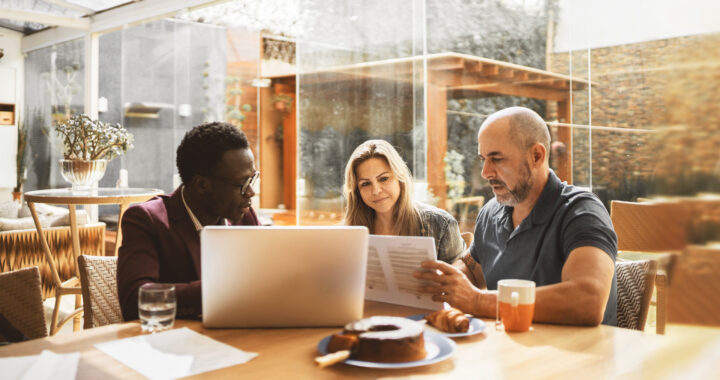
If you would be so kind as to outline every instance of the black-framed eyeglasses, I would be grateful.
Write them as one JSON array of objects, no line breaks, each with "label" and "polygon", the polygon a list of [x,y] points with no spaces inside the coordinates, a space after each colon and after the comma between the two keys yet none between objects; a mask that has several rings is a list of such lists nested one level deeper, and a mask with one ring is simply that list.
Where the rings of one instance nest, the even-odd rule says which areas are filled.
[{"label": "black-framed eyeglasses", "polygon": [[256,182],[259,177],[260,171],[256,170],[251,177],[248,177],[244,184],[238,184],[226,178],[218,176],[210,175],[205,176],[216,179],[228,184],[232,186],[236,189],[239,189],[242,196],[245,196],[248,189]]}]

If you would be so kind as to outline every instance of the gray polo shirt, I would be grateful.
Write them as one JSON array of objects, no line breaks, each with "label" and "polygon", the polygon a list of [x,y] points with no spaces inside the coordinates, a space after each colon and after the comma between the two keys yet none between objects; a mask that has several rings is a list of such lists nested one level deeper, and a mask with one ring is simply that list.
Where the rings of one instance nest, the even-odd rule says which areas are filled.
[{"label": "gray polo shirt", "polygon": [[[476,221],[474,240],[470,248],[472,256],[482,267],[489,291],[495,290],[499,279],[527,279],[535,281],[537,286],[547,285],[561,282],[561,274],[563,266],[569,255],[575,248],[586,246],[596,247],[604,251],[615,261],[617,250],[617,239],[608,212],[595,195],[560,181],[551,169],[547,183],[531,212],[515,230],[512,224],[512,207],[500,205],[494,198],[485,205],[480,212]],[[608,325],[617,325],[617,277],[613,275],[612,286],[602,323]]]}]

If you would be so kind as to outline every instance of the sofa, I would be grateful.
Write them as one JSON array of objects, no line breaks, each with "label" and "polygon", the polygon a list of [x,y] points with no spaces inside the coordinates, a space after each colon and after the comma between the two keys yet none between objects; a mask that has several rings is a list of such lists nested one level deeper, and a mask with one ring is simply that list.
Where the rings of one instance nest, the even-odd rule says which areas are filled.
[{"label": "sofa", "polygon": [[[0,202],[0,272],[6,272],[32,266],[38,266],[40,270],[43,290],[43,298],[54,297],[54,291],[51,270],[45,258],[42,246],[38,236],[36,228],[27,204],[19,205],[16,201]],[[37,203],[36,210],[58,269],[61,282],[75,276],[76,261],[72,249],[72,239],[69,224],[68,208],[47,205]],[[101,222],[89,223],[87,213],[83,210],[76,210],[81,253],[89,255],[105,255],[105,224]]]}]

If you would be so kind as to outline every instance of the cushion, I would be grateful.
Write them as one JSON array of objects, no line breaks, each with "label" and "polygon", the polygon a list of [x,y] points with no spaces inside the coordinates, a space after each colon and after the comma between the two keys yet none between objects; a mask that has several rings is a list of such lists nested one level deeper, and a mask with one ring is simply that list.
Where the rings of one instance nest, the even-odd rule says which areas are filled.
[{"label": "cushion", "polygon": [[[35,208],[37,212],[40,217],[45,216],[60,216],[64,215],[68,213],[68,208],[54,206],[41,203],[35,203]],[[27,205],[28,204],[24,202],[21,208],[17,213],[17,218],[31,217],[31,213]]]},{"label": "cushion", "polygon": [[[63,226],[70,226],[69,213],[67,208],[60,207],[39,203],[34,204],[42,227],[45,228]],[[36,228],[29,209],[26,202],[18,211],[16,202],[11,202],[15,204],[15,208],[16,212],[15,216],[9,217],[4,217],[0,216],[0,231],[34,229]],[[84,209],[76,208],[77,223],[79,227],[86,224],[90,221],[88,215]]]},{"label": "cushion", "polygon": [[[4,231],[19,230],[26,230],[30,229],[34,230],[36,228],[33,220],[30,216],[25,218],[0,218],[0,232]],[[49,227],[51,220],[41,218],[41,226],[45,228]]]},{"label": "cushion", "polygon": [[14,201],[6,201],[4,202],[0,202],[0,218],[17,218],[18,214],[18,203]]},{"label": "cushion", "polygon": [[[56,215],[48,216],[50,220],[50,226],[54,227],[59,226],[69,226],[70,224],[69,212],[66,210],[64,214],[60,215]],[[88,216],[85,210],[76,209],[76,218],[78,226],[84,225],[88,223]]]}]

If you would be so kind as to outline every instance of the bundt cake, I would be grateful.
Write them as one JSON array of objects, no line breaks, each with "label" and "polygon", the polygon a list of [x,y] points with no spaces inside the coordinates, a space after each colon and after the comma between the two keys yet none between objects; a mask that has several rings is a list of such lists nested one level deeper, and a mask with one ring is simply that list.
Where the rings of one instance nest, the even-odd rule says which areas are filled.
[{"label": "bundt cake", "polygon": [[351,350],[351,358],[357,360],[388,363],[395,363],[421,360],[426,357],[424,338],[424,328],[422,324],[405,318],[376,316],[359,320],[346,325],[343,332],[332,337],[328,345],[328,352],[335,352],[341,350]]}]

